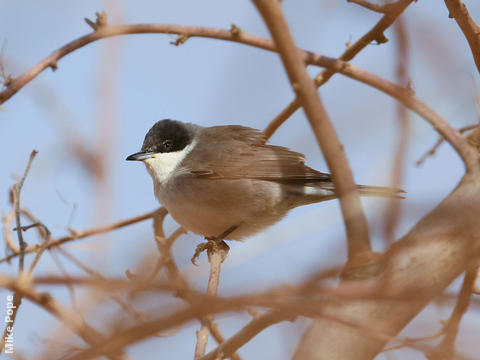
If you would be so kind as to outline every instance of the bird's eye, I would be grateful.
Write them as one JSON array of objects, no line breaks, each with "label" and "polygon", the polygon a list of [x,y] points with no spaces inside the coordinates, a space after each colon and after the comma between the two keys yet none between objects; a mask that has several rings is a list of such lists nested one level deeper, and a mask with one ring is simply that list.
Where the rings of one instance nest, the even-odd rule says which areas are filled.
[{"label": "bird's eye", "polygon": [[170,140],[164,140],[162,144],[165,150],[167,151],[171,149],[173,145],[173,142]]}]

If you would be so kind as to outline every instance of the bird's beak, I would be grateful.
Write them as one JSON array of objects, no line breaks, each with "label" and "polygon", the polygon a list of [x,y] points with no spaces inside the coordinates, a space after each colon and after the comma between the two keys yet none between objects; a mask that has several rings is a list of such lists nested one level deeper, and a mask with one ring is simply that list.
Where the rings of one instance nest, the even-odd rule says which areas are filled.
[{"label": "bird's beak", "polygon": [[155,153],[153,152],[137,152],[127,157],[126,160],[133,161],[142,161],[152,157]]}]

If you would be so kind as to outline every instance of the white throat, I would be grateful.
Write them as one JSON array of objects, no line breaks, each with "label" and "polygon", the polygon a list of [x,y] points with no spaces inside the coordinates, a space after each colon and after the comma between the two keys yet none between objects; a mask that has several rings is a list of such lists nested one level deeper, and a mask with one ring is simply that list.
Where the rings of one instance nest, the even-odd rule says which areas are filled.
[{"label": "white throat", "polygon": [[148,171],[152,177],[155,183],[163,184],[167,182],[172,176],[180,164],[195,145],[195,140],[193,142],[180,151],[165,153],[159,153],[155,154],[150,158],[144,160],[144,162]]}]

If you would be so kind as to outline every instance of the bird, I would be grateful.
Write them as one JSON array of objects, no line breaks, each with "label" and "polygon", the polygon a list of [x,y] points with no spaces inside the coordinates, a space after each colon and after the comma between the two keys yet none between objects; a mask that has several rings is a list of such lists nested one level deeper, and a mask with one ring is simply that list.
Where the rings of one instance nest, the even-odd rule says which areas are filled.
[{"label": "bird", "polygon": [[[237,125],[228,125],[207,127],[168,119],[164,119],[155,123],[147,133],[140,151],[128,156],[126,160],[143,162],[153,180],[155,197],[168,211],[175,221],[185,229],[209,239],[230,240],[242,240],[262,231],[278,222],[291,210],[299,206],[330,200],[338,197],[330,174],[320,172],[305,165],[305,156],[285,147],[268,144],[262,131],[253,128]],[[401,198],[402,190],[387,187],[356,185],[361,196],[368,196]]]}]

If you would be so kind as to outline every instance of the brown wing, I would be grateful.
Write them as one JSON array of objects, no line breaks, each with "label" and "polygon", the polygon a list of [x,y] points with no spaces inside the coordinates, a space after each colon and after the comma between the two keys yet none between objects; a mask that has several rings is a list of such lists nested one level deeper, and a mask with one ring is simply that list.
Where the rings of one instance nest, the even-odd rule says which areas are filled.
[{"label": "brown wing", "polygon": [[236,179],[245,178],[272,181],[286,183],[331,182],[330,175],[322,173],[310,168],[304,164],[305,159],[304,155],[279,146],[265,145],[265,137],[261,131],[247,127],[237,126],[218,126],[204,129],[201,134],[195,147],[196,158],[202,158],[202,164],[194,162],[187,157],[182,164],[183,168],[190,169],[190,173],[202,178],[221,179]]}]

